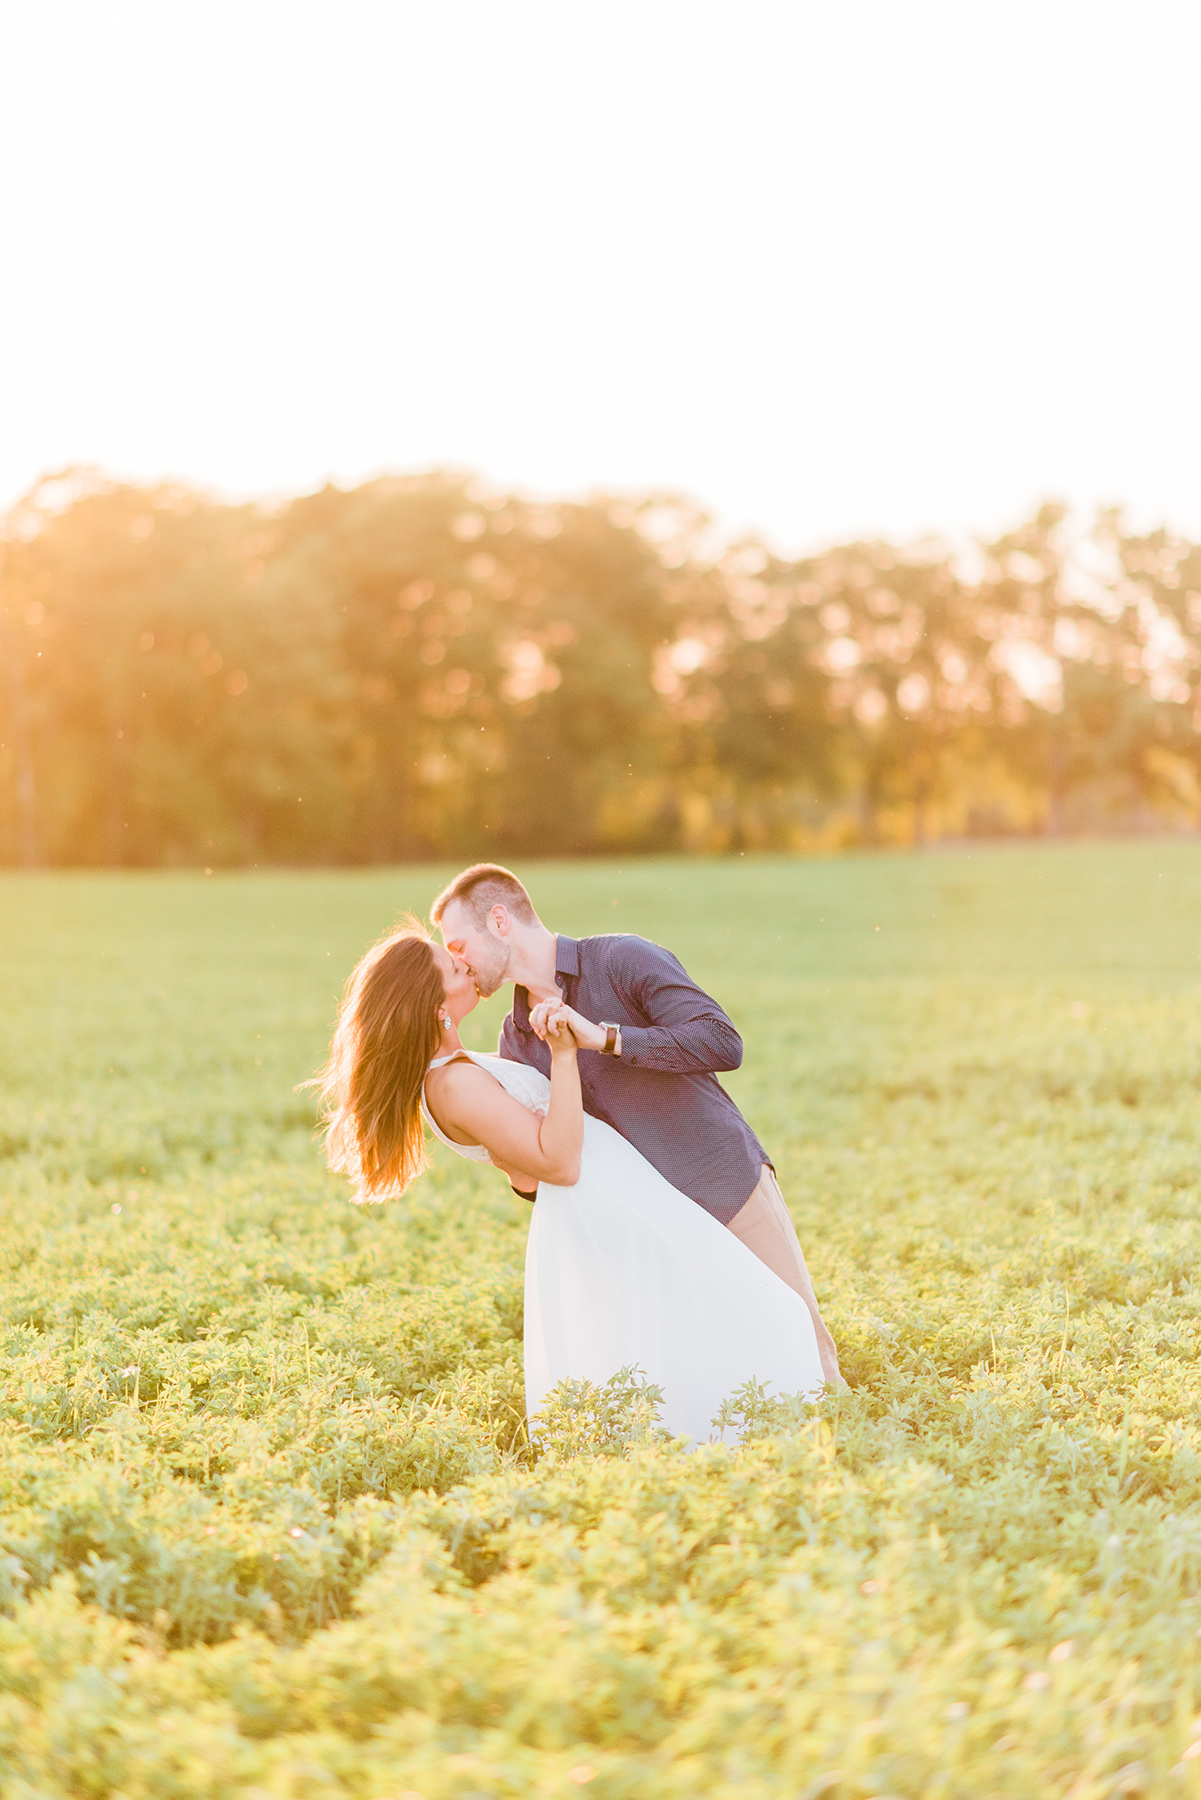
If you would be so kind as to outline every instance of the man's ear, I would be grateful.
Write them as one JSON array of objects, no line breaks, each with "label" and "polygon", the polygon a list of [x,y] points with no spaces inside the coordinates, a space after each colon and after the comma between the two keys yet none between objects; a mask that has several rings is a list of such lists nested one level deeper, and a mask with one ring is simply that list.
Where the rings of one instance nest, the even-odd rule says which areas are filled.
[{"label": "man's ear", "polygon": [[507,908],[502,904],[497,903],[490,911],[489,920],[498,935],[505,938],[509,935],[511,923]]}]

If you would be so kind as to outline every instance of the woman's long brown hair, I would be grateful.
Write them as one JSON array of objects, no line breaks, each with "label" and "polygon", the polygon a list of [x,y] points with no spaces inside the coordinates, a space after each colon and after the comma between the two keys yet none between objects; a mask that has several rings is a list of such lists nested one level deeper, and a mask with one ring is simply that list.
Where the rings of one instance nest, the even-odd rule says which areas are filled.
[{"label": "woman's long brown hair", "polygon": [[320,1087],[325,1123],[327,1161],[331,1169],[350,1175],[356,1184],[355,1201],[368,1202],[400,1193],[427,1165],[420,1101],[424,1080],[440,1039],[438,1013],[444,999],[444,981],[434,959],[430,934],[411,915],[405,925],[374,946],[361,960],[347,980],[327,1063],[313,1084]]}]

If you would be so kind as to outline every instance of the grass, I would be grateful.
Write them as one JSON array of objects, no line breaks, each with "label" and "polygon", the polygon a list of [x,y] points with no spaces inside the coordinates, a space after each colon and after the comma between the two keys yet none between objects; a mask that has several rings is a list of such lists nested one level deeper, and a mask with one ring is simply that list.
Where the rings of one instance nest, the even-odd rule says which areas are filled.
[{"label": "grass", "polygon": [[[799,862],[782,859],[542,866],[527,873],[548,922],[569,931],[636,930],[670,943],[743,1028],[748,1056],[730,1087],[775,1155],[852,1387],[806,1417],[759,1407],[744,1447],[683,1454],[621,1429],[622,1402],[571,1419],[534,1462],[521,1419],[521,1265],[528,1212],[495,1178],[445,1156],[402,1203],[359,1211],[319,1165],[302,1080],[320,1060],[341,980],[360,950],[405,907],[423,908],[448,870],[244,876],[9,876],[0,880],[0,1207],[0,1335],[0,1795],[6,1800],[505,1796],[761,1800],[1194,1794],[1200,1768],[1201,1497],[1198,1102],[1201,1085],[1201,846],[1177,841]],[[497,1003],[473,1016],[474,1043],[493,1041]]]}]

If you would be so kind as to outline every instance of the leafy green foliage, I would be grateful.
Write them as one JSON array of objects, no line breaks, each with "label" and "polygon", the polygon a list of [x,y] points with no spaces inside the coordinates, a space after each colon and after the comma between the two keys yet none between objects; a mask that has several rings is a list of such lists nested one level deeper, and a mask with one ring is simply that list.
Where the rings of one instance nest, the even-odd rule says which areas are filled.
[{"label": "leafy green foliage", "polygon": [[565,1460],[585,1455],[616,1456],[641,1443],[669,1441],[669,1434],[659,1426],[663,1397],[663,1389],[648,1381],[641,1369],[626,1367],[618,1371],[604,1384],[565,1378],[552,1389],[538,1414],[528,1421],[532,1446],[537,1457]]},{"label": "leafy green foliage", "polygon": [[[359,1210],[319,1165],[309,1103],[293,1090],[319,1060],[344,968],[395,912],[427,903],[445,869],[307,877],[10,877],[0,884],[0,977],[8,1004],[1,1053],[0,1792],[4,1800],[203,1800],[568,1795],[769,1800],[1185,1796],[1197,1790],[1201,1479],[1197,984],[1201,850],[1179,843],[848,860],[546,865],[527,871],[548,921],[567,930],[640,929],[670,943],[743,1025],[748,1060],[729,1083],[775,1156],[851,1386],[811,1408],[748,1387],[724,1411],[744,1439],[685,1452],[656,1433],[653,1385],[624,1370],[604,1389],[564,1383],[529,1442],[521,1401],[521,1265],[529,1210],[486,1172],[446,1155],[401,1203]],[[493,1037],[494,1002],[469,1020],[473,1046]]]}]

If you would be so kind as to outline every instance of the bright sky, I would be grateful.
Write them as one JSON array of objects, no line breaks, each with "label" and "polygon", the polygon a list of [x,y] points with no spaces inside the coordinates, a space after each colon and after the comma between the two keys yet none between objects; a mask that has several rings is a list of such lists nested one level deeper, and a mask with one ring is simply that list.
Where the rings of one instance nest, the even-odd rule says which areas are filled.
[{"label": "bright sky", "polygon": [[0,16],[0,506],[47,469],[84,461],[128,477],[178,476],[230,495],[279,493],[396,470],[455,465],[540,494],[667,489],[696,496],[729,528],[755,527],[789,550],[864,532],[904,535],[1004,527],[1042,497],[1118,502],[1201,535],[1201,6],[1179,0],[482,0],[5,0]]}]

